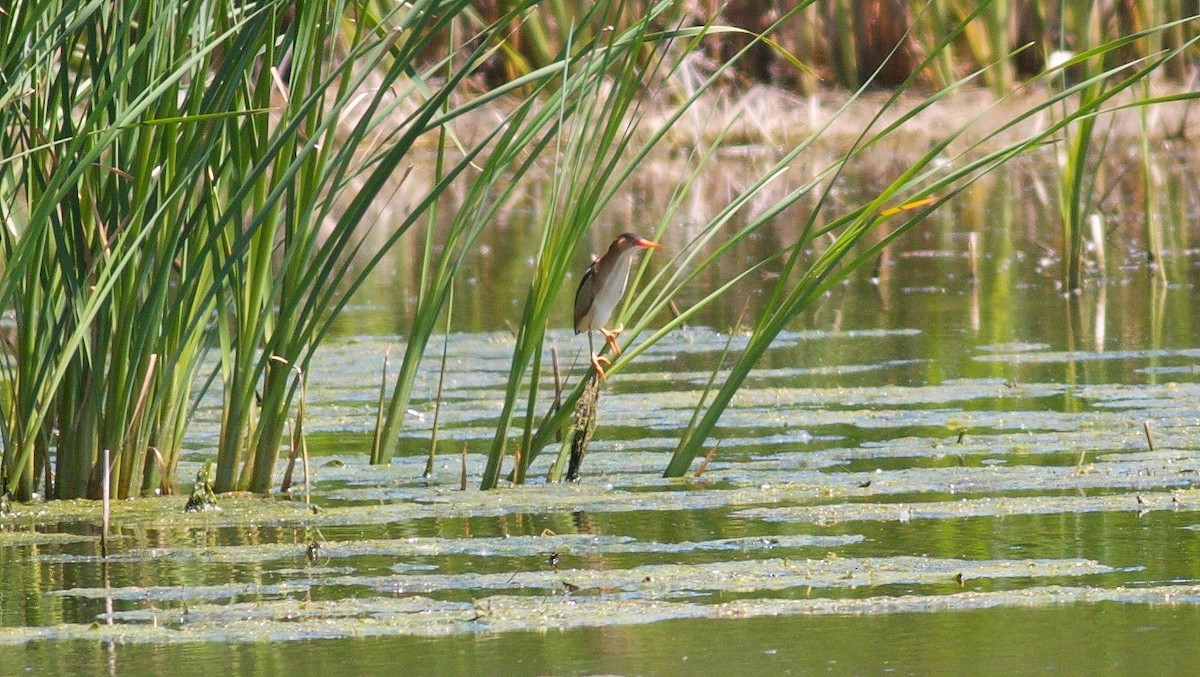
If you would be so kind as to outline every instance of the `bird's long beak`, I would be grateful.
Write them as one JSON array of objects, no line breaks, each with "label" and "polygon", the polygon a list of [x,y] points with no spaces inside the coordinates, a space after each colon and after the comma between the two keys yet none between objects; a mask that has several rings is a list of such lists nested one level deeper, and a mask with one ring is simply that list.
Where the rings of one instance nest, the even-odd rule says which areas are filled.
[{"label": "bird's long beak", "polygon": [[658,249],[662,247],[662,243],[653,242],[645,239],[639,238],[635,238],[634,242],[635,246],[642,248],[647,248]]}]

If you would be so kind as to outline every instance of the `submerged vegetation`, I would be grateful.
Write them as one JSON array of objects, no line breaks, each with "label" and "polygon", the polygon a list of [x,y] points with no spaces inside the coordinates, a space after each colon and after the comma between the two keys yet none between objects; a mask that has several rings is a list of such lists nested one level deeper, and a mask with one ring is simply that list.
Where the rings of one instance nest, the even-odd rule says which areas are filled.
[{"label": "submerged vegetation", "polygon": [[[551,397],[541,391],[551,328],[575,267],[618,194],[673,130],[698,114],[705,94],[746,76],[810,88],[830,74],[853,91],[848,102],[731,199],[719,213],[673,240],[665,257],[646,257],[632,276],[630,297],[619,314],[628,348],[609,370],[612,375],[748,277],[769,270],[775,277],[747,344],[680,440],[666,473],[681,476],[702,449],[733,396],[776,337],[815,300],[973,182],[1023,154],[1053,143],[1065,147],[1061,186],[1064,250],[1076,261],[1096,188],[1094,157],[1104,150],[1103,128],[1120,109],[1194,98],[1196,93],[1155,95],[1144,84],[1161,74],[1186,79],[1194,69],[1198,22],[1181,2],[964,3],[826,2],[733,3],[710,17],[688,2],[603,0],[596,3],[341,0],[333,3],[131,0],[124,2],[14,2],[0,10],[0,219],[4,219],[0,303],[11,316],[3,356],[3,483],[17,499],[98,497],[110,474],[116,497],[170,491],[199,392],[219,388],[223,404],[212,489],[269,492],[285,439],[296,449],[303,430],[302,396],[315,351],[374,266],[398,243],[415,239],[418,302],[395,385],[382,408],[373,463],[391,461],[421,359],[436,329],[454,324],[450,298],[476,240],[535,173],[552,166],[551,188],[535,212],[540,234],[535,250],[503,253],[533,260],[524,305],[513,319],[516,339],[482,485],[494,488],[505,474],[523,483],[535,458],[566,429],[588,380],[577,378]],[[834,207],[831,191],[846,164],[905,133],[906,123],[965,87],[986,84],[999,95],[1006,122],[965,142],[977,120],[959,120],[864,204]],[[884,84],[892,93],[850,144],[801,184],[773,193],[779,180],[867,90]],[[744,266],[726,283],[696,290],[702,275],[785,210],[801,202],[812,207],[783,250]],[[636,228],[656,239],[671,231],[703,168],[718,160],[723,134],[685,149],[695,171],[672,178],[670,204]],[[391,192],[406,193],[409,210],[385,218],[372,206]],[[1018,72],[1040,96],[1008,102]],[[1074,52],[1045,72],[1046,55],[1060,48]],[[685,289],[696,302],[665,318]],[[918,87],[925,93],[915,107],[899,104]],[[1022,124],[1043,116],[1052,121],[1030,130]],[[1067,289],[1080,285],[1078,273],[1066,273]]]}]

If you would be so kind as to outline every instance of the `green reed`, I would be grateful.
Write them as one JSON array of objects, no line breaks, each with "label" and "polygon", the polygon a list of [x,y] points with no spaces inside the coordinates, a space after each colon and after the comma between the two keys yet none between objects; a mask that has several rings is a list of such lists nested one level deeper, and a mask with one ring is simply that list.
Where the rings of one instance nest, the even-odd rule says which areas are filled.
[{"label": "green reed", "polygon": [[[438,319],[449,302],[454,282],[466,258],[483,229],[494,222],[496,214],[502,210],[522,185],[521,180],[561,131],[564,110],[568,115],[578,103],[573,100],[573,85],[558,81],[559,70],[573,69],[574,59],[564,53],[560,65],[545,68],[536,83],[509,115],[502,133],[492,143],[467,188],[466,193],[441,241],[437,242],[438,232],[432,219],[426,233],[422,266],[421,285],[403,360],[376,437],[378,443],[372,452],[371,463],[389,463],[399,445],[399,435],[421,361]],[[594,11],[611,10],[614,3],[601,2],[594,5]],[[602,78],[604,71],[590,70],[583,76],[594,80]],[[436,241],[441,251],[435,262],[432,258],[432,246]],[[562,88],[548,92],[551,85]]]},{"label": "green reed", "polygon": [[[111,451],[115,494],[145,492],[171,480],[186,422],[186,408],[201,349],[195,318],[212,314],[214,299],[186,294],[188,288],[212,282],[214,269],[189,254],[187,240],[211,233],[205,196],[206,170],[217,163],[211,129],[222,124],[222,115],[210,103],[233,93],[221,78],[234,70],[236,58],[216,59],[219,44],[240,45],[254,28],[270,21],[271,7],[242,12],[225,7],[220,21],[201,22],[197,6],[139,3],[12,3],[2,17],[4,80],[0,100],[0,137],[3,150],[4,270],[0,299],[15,315],[15,339],[5,354],[4,369],[11,397],[5,407],[4,489],[25,500],[30,497],[40,476],[47,497],[99,496],[103,474],[101,450]],[[204,96],[186,86],[188,80],[203,81],[211,72],[217,78]]]},{"label": "green reed", "polygon": [[[676,76],[681,64],[678,56],[648,63],[627,58],[607,68],[623,75],[611,86],[592,89],[594,104],[581,118],[580,127],[595,132],[570,136],[562,152],[550,203],[556,207],[546,218],[537,266],[521,321],[500,424],[491,446],[481,487],[496,487],[504,457],[509,453],[508,430],[520,397],[526,397],[522,434],[512,456],[519,459],[509,477],[522,483],[532,462],[563,429],[588,385],[589,365],[576,380],[572,392],[540,414],[537,399],[546,332],[555,305],[563,302],[567,269],[573,265],[582,271],[579,246],[605,217],[606,208],[634,172],[699,99],[726,75],[730,67],[754,47],[751,42],[692,89],[691,95],[676,105],[662,122],[641,134],[647,138],[635,144],[640,118],[637,95],[643,81]],[[661,315],[679,292],[753,231],[747,228],[728,233],[733,218],[761,190],[777,178],[787,163],[782,161],[774,170],[759,179],[679,250],[666,252],[672,258],[647,281],[643,281],[653,257],[644,255],[630,282],[630,297],[613,318],[613,326],[627,324],[623,336],[627,348],[606,371],[617,375],[638,355],[759,268],[751,267],[720,288],[713,290],[639,344],[629,347]],[[635,228],[655,239],[663,236],[705,166],[716,157],[723,134],[706,147],[693,149],[695,171],[680,179],[671,202],[659,217]],[[689,40],[689,48],[712,36],[736,29],[706,26],[670,32],[666,36]],[[782,21],[812,4],[801,2]],[[715,242],[717,252],[704,254],[705,247]],[[803,151],[802,147],[787,155],[792,161]],[[638,41],[663,36],[639,34]],[[528,389],[521,388],[528,370]]]},{"label": "green reed", "polygon": [[[1160,99],[1151,96],[1148,76],[1140,75],[1131,82],[1132,74],[1146,73],[1147,64],[1153,64],[1152,73],[1158,73],[1176,64],[1196,44],[1196,36],[1171,48],[1162,47],[1171,42],[1164,38],[1182,25],[1196,25],[1198,18],[1187,18],[1138,31],[1073,55],[1048,75],[1052,82],[1065,88],[1073,78],[1083,78],[1082,82],[1068,88],[1073,97],[1061,100],[1057,114],[1061,118],[1074,118],[1074,123],[1063,126],[1063,139],[1060,145],[1058,182],[1061,219],[1062,263],[1061,285],[1068,294],[1082,288],[1084,268],[1084,234],[1087,221],[1095,210],[1099,192],[1101,159],[1112,136],[1116,119],[1100,106],[1122,93],[1133,102],[1119,107],[1138,106],[1144,176],[1149,176],[1148,155],[1149,134],[1146,117],[1149,106]],[[1065,15],[1075,20],[1075,33],[1091,35],[1096,41],[1103,34],[1098,17],[1088,11],[1087,3],[1079,2]],[[1144,214],[1147,250],[1152,261],[1161,255],[1161,245],[1147,206]],[[1152,56],[1136,57],[1147,50],[1146,45],[1161,47]],[[1176,101],[1191,98],[1190,92],[1165,98]],[[1147,205],[1150,198],[1150,186],[1148,182],[1145,186]],[[1079,110],[1094,111],[1089,115],[1077,115]],[[1160,266],[1156,273],[1161,276],[1166,273]],[[1137,24],[1136,16],[1127,20]],[[1097,243],[1101,252],[1103,243]]]},{"label": "green reed", "polygon": [[[580,50],[581,58],[565,61],[557,94],[547,102],[546,109],[571,131],[557,138],[555,152],[560,159],[551,188],[549,204],[523,313],[517,328],[516,344],[505,391],[505,398],[481,483],[484,488],[495,487],[509,443],[508,434],[516,413],[524,398],[524,426],[521,443],[514,452],[514,480],[521,482],[533,456],[531,448],[547,328],[576,251],[610,196],[610,181],[621,172],[623,155],[631,142],[633,127],[627,118],[638,101],[642,85],[662,60],[643,60],[641,49],[665,38],[651,34],[652,21],[671,3],[658,3],[633,28],[594,37],[594,47]],[[576,48],[570,41],[565,50],[569,54]]]},{"label": "green reed", "polygon": [[[977,122],[968,119],[907,168],[868,203],[840,215],[829,215],[827,226],[816,227],[826,201],[824,192],[799,237],[788,249],[788,259],[755,326],[747,346],[732,365],[719,391],[704,408],[704,414],[684,433],[665,471],[666,476],[683,476],[702,449],[731,400],[773,340],[789,323],[834,285],[877,257],[881,250],[967,185],[1024,153],[1055,140],[1073,126],[1092,124],[1119,93],[1130,91],[1200,39],[1196,38],[1177,49],[1143,61],[1135,68],[1119,66],[1098,73],[1023,109],[994,131],[955,156],[945,157],[957,138]],[[1001,142],[1001,135],[1023,121],[1060,109],[1064,113],[1045,129],[1014,141]],[[846,159],[900,130],[915,111],[906,111],[895,122],[876,132],[872,130],[878,117],[863,132],[859,143],[848,151]],[[1145,37],[1149,32],[1166,30],[1169,24],[1111,41],[1079,56],[1080,60],[1115,53]],[[1135,98],[1129,105],[1143,107],[1164,101],[1200,97],[1199,93],[1185,93],[1161,98]],[[818,234],[833,238],[820,251],[810,256],[802,253],[815,244]],[[915,215],[884,231],[888,218],[915,210]],[[867,247],[860,244],[871,232],[883,232],[885,236]],[[916,110],[946,94],[947,89],[927,98]],[[998,143],[1000,148],[975,155],[974,150]]]},{"label": "green reed", "polygon": [[[223,397],[215,489],[269,491],[289,414],[314,351],[347,300],[386,251],[419,222],[445,191],[468,176],[484,149],[509,145],[500,156],[515,168],[542,138],[527,131],[522,107],[444,160],[444,170],[401,221],[388,224],[375,256],[358,263],[368,234],[360,227],[376,197],[400,177],[424,138],[494,100],[549,82],[559,71],[548,67],[485,93],[461,85],[492,55],[508,26],[536,2],[513,3],[501,17],[466,36],[448,57],[427,57],[471,8],[467,0],[407,3],[376,14],[371,3],[201,2],[133,0],[122,3],[14,3],[1,12],[0,140],[4,270],[0,301],[15,312],[15,331],[3,361],[6,384],[3,473],[8,491],[27,500],[40,484],[47,497],[98,496],[102,476],[101,450],[111,450],[115,495],[124,496],[169,487],[198,387],[218,383]],[[217,369],[197,384],[204,355],[215,349]]]}]

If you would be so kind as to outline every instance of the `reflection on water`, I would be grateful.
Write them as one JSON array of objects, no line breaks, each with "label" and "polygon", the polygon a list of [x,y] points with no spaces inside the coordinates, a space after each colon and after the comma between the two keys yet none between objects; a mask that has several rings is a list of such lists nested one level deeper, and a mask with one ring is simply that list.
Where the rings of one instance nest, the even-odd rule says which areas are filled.
[{"label": "reflection on water", "polygon": [[[430,674],[849,672],[960,673],[1102,670],[1159,673],[1193,662],[1200,596],[1200,459],[1195,444],[1200,407],[1200,333],[1192,317],[1200,281],[1199,198],[1192,160],[1163,154],[1150,201],[1164,240],[1165,285],[1146,261],[1139,162],[1116,161],[1102,173],[1105,255],[1078,296],[1058,291],[1057,202],[1045,166],[1031,159],[985,179],[800,316],[766,356],[715,432],[721,444],[702,477],[670,482],[659,476],[747,298],[753,315],[765,281],[757,278],[646,353],[605,388],[596,440],[584,464],[582,484],[459,492],[460,450],[474,484],[493,430],[537,235],[539,192],[534,188],[472,252],[466,282],[458,285],[439,430],[442,451],[430,481],[422,480],[439,360],[426,360],[403,439],[405,456],[386,468],[366,467],[382,354],[406,330],[416,290],[405,242],[355,301],[309,373],[308,433],[313,451],[315,515],[296,503],[225,499],[222,513],[182,516],[182,498],[118,506],[111,561],[100,563],[95,505],[25,506],[0,522],[0,637],[6,670],[208,673],[215,658],[239,672],[317,674],[336,664],[359,674],[405,664]],[[664,240],[677,251],[768,156],[743,153],[716,164]],[[728,254],[727,263],[699,276],[689,302],[739,269],[789,245],[810,206],[800,204]],[[649,174],[618,199],[592,242],[597,252],[617,231],[639,228],[670,196]],[[893,170],[887,157],[839,179],[830,214],[871,194]],[[191,476],[214,442],[219,412],[209,400],[199,406],[184,477]],[[584,340],[570,332],[565,297],[555,342],[572,379],[584,372]],[[775,190],[787,191],[814,170],[797,165]],[[313,539],[322,545],[315,563],[304,556]],[[549,458],[539,458],[530,476],[544,476]]]},{"label": "reflection on water", "polygon": [[[1104,341],[1104,330],[1125,335],[1137,326],[1137,340],[1153,329],[1150,318],[1184,308],[1186,300],[1168,292],[1196,284],[1200,194],[1194,151],[1177,150],[1160,154],[1150,199],[1154,225],[1165,233],[1161,262],[1170,284],[1157,287],[1148,271],[1140,160],[1115,152],[1096,183],[1103,188],[1099,212],[1103,217],[1106,284],[1099,281],[1094,247],[1088,242],[1090,279],[1078,304],[1058,303],[1060,220],[1050,154],[1023,159],[979,180],[883,254],[878,263],[797,321],[804,325],[824,329],[880,327],[965,327],[990,342],[1010,341],[1041,312],[1053,308],[1053,317],[1072,317],[1075,341]],[[485,231],[469,262],[464,284],[458,285],[453,326],[460,331],[508,331],[518,321],[540,235],[539,186],[505,212],[506,220]],[[420,244],[415,239],[403,242],[357,299],[359,311],[346,314],[338,329],[346,335],[403,333],[415,304],[418,272],[409,262],[419,260]],[[669,247],[654,260],[659,267],[684,248],[699,228],[774,160],[770,153],[731,154],[707,166],[699,183],[663,238]],[[664,158],[613,203],[593,233],[591,251],[581,251],[574,270],[582,272],[593,253],[601,253],[615,234],[625,230],[645,231],[666,210],[675,186],[656,177],[678,175],[691,169],[685,158]],[[679,304],[683,307],[746,267],[793,243],[808,216],[813,203],[804,199],[731,250],[718,266],[704,270]],[[868,155],[840,177],[817,225],[869,199],[907,165],[895,156]],[[794,166],[768,188],[768,195],[736,215],[727,228],[731,232],[767,205],[808,180],[824,165],[812,159]],[[766,281],[759,277],[730,295],[732,301],[706,309],[697,323],[726,329],[736,323],[746,296],[757,299]],[[1110,326],[1094,314],[1110,307],[1122,308],[1115,319],[1124,325]],[[564,297],[560,305],[560,326],[569,327],[570,300]],[[968,254],[972,236],[977,240],[978,270],[974,272]],[[1146,312],[1146,317],[1128,317],[1128,312]]]}]

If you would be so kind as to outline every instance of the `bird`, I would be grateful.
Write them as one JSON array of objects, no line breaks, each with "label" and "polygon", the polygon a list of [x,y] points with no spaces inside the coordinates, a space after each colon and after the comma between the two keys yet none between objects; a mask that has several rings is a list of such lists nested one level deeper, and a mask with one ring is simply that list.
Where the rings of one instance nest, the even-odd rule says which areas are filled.
[{"label": "bird", "polygon": [[592,365],[599,379],[604,380],[605,374],[602,363],[612,364],[608,359],[598,356],[592,344],[592,330],[598,330],[603,334],[607,344],[615,355],[621,355],[616,341],[621,329],[611,330],[604,328],[624,294],[634,256],[639,249],[660,249],[662,244],[644,239],[630,232],[618,235],[603,255],[593,260],[584,274],[576,291],[574,307],[574,325],[576,335],[587,330]]}]

